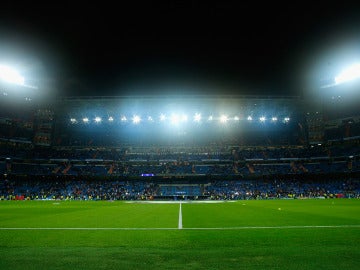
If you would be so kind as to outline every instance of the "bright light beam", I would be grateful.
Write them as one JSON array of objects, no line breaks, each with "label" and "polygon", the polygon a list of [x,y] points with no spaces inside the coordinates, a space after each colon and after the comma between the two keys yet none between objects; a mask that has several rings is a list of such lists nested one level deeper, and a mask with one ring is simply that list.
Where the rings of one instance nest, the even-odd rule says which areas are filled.
[{"label": "bright light beam", "polygon": [[132,119],[133,123],[136,124],[140,123],[141,119],[140,116],[136,115],[134,115]]},{"label": "bright light beam", "polygon": [[342,71],[339,75],[335,77],[335,80],[336,84],[340,84],[346,82],[359,78],[360,78],[360,64],[355,64]]},{"label": "bright light beam", "polygon": [[126,116],[121,116],[121,120],[122,122],[126,122],[127,120]]},{"label": "bright light beam", "polygon": [[22,76],[14,69],[10,67],[4,65],[0,65],[0,79],[9,83],[21,85],[24,85],[25,80],[23,76]]},{"label": "bright light beam", "polygon": [[220,122],[222,123],[226,123],[228,121],[228,117],[225,115],[221,115],[220,118]]},{"label": "bright light beam", "polygon": [[161,114],[160,117],[160,121],[165,121],[166,117],[164,114]]},{"label": "bright light beam", "polygon": [[171,122],[171,124],[176,124],[174,125],[178,124],[180,119],[178,115],[176,114],[172,114],[170,118]]},{"label": "bright light beam", "polygon": [[290,118],[289,117],[285,117],[283,121],[284,123],[288,123],[290,120]]},{"label": "bright light beam", "polygon": [[194,121],[196,122],[200,122],[201,120],[201,114],[197,113],[194,115]]}]

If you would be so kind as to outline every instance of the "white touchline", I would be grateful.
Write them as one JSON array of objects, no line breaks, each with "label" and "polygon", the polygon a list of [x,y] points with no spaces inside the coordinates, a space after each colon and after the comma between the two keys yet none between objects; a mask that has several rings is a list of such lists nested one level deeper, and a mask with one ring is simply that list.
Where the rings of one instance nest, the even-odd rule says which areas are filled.
[{"label": "white touchline", "polygon": [[178,229],[182,229],[183,228],[182,223],[182,204],[180,201],[179,212],[178,225]]},{"label": "white touchline", "polygon": [[6,227],[0,227],[0,231],[4,230],[85,230],[117,230],[140,231],[163,230],[176,230],[180,229],[187,230],[247,230],[260,229],[258,230],[267,229],[305,229],[328,228],[337,228],[341,229],[352,228],[360,228],[360,225],[313,225],[305,226],[299,225],[301,226],[253,226],[231,227],[203,227],[193,228],[189,227],[183,228],[182,226],[177,228],[176,227],[168,228],[165,227],[161,228],[154,228],[146,227],[142,228],[116,227],[92,227],[94,228],[88,227]]},{"label": "white touchline", "polygon": [[210,227],[188,228],[184,228],[187,230],[238,230],[267,229],[306,229],[327,228],[360,228],[360,225],[307,225],[302,225],[296,226],[297,225],[293,226],[251,226],[231,227]]},{"label": "white touchline", "polygon": [[158,227],[160,228],[151,228],[149,227],[139,228],[133,227],[135,228],[127,227],[15,227],[13,228],[10,227],[6,228],[0,228],[0,232],[2,230],[77,230],[81,231],[94,230],[94,231],[99,230],[110,230],[108,231],[114,230],[135,231],[142,231],[161,230],[177,230],[179,229],[175,227],[171,228],[162,227],[164,228]]}]

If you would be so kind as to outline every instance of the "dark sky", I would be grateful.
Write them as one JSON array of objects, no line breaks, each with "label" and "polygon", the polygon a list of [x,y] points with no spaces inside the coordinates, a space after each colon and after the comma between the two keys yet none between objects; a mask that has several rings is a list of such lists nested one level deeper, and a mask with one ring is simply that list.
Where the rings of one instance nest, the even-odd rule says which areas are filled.
[{"label": "dark sky", "polygon": [[333,64],[335,57],[317,56],[324,51],[328,52],[346,46],[341,43],[358,41],[360,25],[360,13],[357,7],[347,5],[313,4],[304,3],[300,5],[292,2],[288,4],[265,4],[261,2],[224,1],[135,1],[122,1],[109,5],[99,3],[79,4],[70,3],[54,4],[2,5],[0,21],[0,59],[25,67],[24,72],[39,86],[56,88],[61,95],[140,95],[163,94],[236,94],[300,95],[310,79],[309,71],[317,65],[328,68]]}]

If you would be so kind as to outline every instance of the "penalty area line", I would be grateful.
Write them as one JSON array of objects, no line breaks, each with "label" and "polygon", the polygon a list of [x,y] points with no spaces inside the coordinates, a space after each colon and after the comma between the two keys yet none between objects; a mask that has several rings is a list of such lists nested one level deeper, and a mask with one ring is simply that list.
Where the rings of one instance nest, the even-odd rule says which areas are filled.
[{"label": "penalty area line", "polygon": [[18,227],[10,228],[12,227],[4,228],[0,228],[0,232],[2,230],[75,230],[79,231],[84,230],[82,231],[92,230],[96,231],[97,230],[107,230],[112,231],[110,230],[139,231],[164,230],[177,230],[181,229],[185,230],[244,230],[261,229],[259,230],[268,229],[305,229],[328,228],[337,228],[341,229],[352,228],[360,228],[360,225],[320,225],[298,226],[253,226],[231,227],[210,227],[188,228],[190,227],[183,228],[181,223],[181,227],[180,226],[171,228],[124,228],[120,227],[116,228],[117,227],[105,228],[107,227],[99,228],[73,227],[62,227],[64,228],[58,227],[59,228],[53,227]]}]

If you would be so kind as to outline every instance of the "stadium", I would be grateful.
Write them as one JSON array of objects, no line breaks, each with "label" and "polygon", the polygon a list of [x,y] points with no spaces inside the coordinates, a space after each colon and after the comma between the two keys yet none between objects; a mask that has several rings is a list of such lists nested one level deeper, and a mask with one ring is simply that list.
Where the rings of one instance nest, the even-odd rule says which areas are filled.
[{"label": "stadium", "polygon": [[89,1],[85,4],[67,3],[22,3],[18,9],[3,3],[0,14],[0,269],[98,269],[184,269],[189,270],[250,269],[359,269],[360,261],[360,53],[360,11],[357,6],[300,4],[223,1],[177,1],[123,1],[115,6]]},{"label": "stadium", "polygon": [[[358,83],[335,86],[317,103],[303,97],[285,96],[175,96],[67,97],[45,101],[37,98],[32,89],[21,85],[2,82],[0,157],[1,184],[0,189],[2,254],[1,267],[17,269],[13,262],[18,261],[20,267],[30,262],[37,268],[63,268],[77,263],[82,270],[97,267],[131,269],[142,267],[206,269],[217,269],[224,263],[230,269],[238,269],[240,263],[247,269],[261,269],[267,264],[272,270],[284,264],[294,269],[301,265],[308,269],[324,267],[328,269],[342,267],[355,270],[358,260],[360,170],[359,143],[360,127],[357,91]],[[57,259],[46,260],[47,255]]]},{"label": "stadium", "polygon": [[[174,199],[228,199],[338,197],[357,198],[359,194],[357,178],[359,168],[358,123],[355,116],[345,114],[341,124],[333,128],[313,131],[314,127],[314,118],[319,112],[305,111],[304,101],[295,97],[253,97],[221,96],[145,97],[99,97],[65,98],[47,106],[27,105],[24,112],[15,111],[18,116],[4,115],[2,119],[3,139],[1,170],[5,182],[12,180],[8,190],[2,195],[3,199],[21,198],[30,200],[39,199],[79,200]],[[103,187],[102,193],[92,186],[99,185]],[[82,189],[75,188],[81,182]],[[57,183],[54,187],[54,177]]]}]

